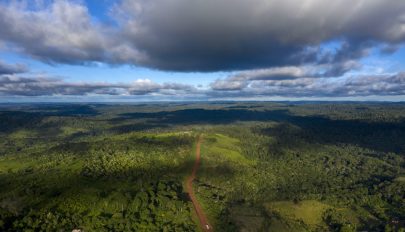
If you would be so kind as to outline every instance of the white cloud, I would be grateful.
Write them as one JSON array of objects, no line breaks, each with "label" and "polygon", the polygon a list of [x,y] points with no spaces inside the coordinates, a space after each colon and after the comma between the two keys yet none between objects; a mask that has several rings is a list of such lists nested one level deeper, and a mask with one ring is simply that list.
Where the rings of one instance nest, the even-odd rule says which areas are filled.
[{"label": "white cloud", "polygon": [[8,5],[4,4],[0,4],[0,39],[16,46],[21,52],[46,62],[81,64],[94,62],[119,63],[136,63],[137,53],[135,50],[119,39],[119,30],[113,28],[96,22],[91,17],[86,6],[76,3],[68,1],[56,0],[50,5],[33,10],[24,4],[12,3]]}]

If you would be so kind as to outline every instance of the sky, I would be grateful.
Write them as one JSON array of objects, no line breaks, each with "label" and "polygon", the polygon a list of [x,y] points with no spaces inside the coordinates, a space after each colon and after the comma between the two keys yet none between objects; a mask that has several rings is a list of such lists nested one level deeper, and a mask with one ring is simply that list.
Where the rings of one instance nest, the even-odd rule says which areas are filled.
[{"label": "sky", "polygon": [[267,101],[304,100],[405,101],[405,1],[391,0],[337,0],[332,2],[321,0],[148,0],[0,0],[0,102],[117,102],[168,101],[263,100]]}]

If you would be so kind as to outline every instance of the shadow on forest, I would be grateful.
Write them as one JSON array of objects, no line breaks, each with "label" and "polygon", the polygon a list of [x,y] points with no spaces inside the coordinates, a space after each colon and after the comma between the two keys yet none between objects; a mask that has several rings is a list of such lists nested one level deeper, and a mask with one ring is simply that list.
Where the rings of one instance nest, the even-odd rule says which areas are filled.
[{"label": "shadow on forest", "polygon": [[[116,163],[120,160],[114,158],[123,155],[128,156],[127,151],[132,150],[149,151],[156,149],[161,150],[166,147],[169,151],[175,147],[190,147],[191,145],[187,139],[177,138],[172,138],[164,140],[145,137],[135,137],[132,139],[112,142],[108,139],[100,141],[69,143],[65,143],[51,147],[44,151],[39,152],[38,155],[45,153],[51,156],[59,154],[66,154],[74,156],[82,156],[91,153],[96,159],[98,154],[103,154],[103,159],[119,160],[111,165],[104,166],[104,163],[94,162],[97,166],[84,166],[81,170],[77,170],[71,173],[64,173],[57,169],[41,170],[40,166],[30,166],[18,171],[4,172],[0,172],[0,186],[4,187],[0,192],[13,189],[12,185],[25,186],[21,189],[21,196],[14,195],[13,197],[20,198],[28,197],[34,199],[39,204],[49,202],[51,198],[72,194],[76,195],[85,194],[85,189],[98,189],[100,182],[107,183],[127,183],[134,189],[138,191],[143,188],[138,184],[143,183],[153,183],[162,180],[176,180],[180,183],[184,180],[184,176],[190,175],[195,161],[191,155],[179,162],[175,165],[163,162],[157,159],[147,163],[147,166],[140,164],[135,167],[129,168],[126,163]],[[232,177],[236,171],[226,163],[212,167],[208,167],[205,171],[209,171],[210,175]],[[112,184],[110,191],[116,190],[114,184]],[[184,193],[179,193],[180,197],[184,198]],[[107,189],[109,185],[103,185]]]},{"label": "shadow on forest", "polygon": [[405,152],[405,144],[401,141],[405,141],[405,122],[396,123],[370,122],[355,120],[334,120],[318,116],[291,116],[285,121],[272,128],[262,129],[262,133],[276,138],[281,144],[285,144],[287,140],[290,146],[294,146],[294,142],[303,141],[310,144],[350,144],[382,152],[388,152],[401,153]]},{"label": "shadow on forest", "polygon": [[142,123],[133,123],[135,124],[123,125],[115,126],[108,130],[109,132],[121,134],[126,133],[142,131],[158,128],[165,128],[170,127],[166,124],[162,124],[148,123],[150,124]]},{"label": "shadow on forest", "polygon": [[[401,153],[405,153],[405,121],[393,123],[385,122],[372,122],[357,120],[335,120],[322,116],[316,115],[300,116],[291,114],[288,109],[279,110],[254,110],[256,106],[229,106],[223,109],[200,108],[153,112],[122,113],[105,120],[113,127],[108,129],[98,128],[85,132],[78,132],[67,137],[66,141],[70,141],[80,137],[95,136],[106,132],[116,134],[179,126],[188,126],[216,124],[230,124],[240,121],[279,122],[276,126],[262,130],[261,133],[275,137],[280,148],[288,142],[288,146],[299,145],[301,141],[312,144],[351,144],[379,151]],[[34,136],[55,137],[63,133],[58,122],[43,120],[47,117],[52,116],[87,117],[94,117],[101,114],[97,105],[76,105],[62,104],[56,105],[35,106],[24,111],[0,111],[0,128],[2,133],[11,133],[22,129],[26,129],[35,132]]]},{"label": "shadow on forest", "polygon": [[[25,108],[21,111],[13,110],[8,110],[0,111],[0,128],[1,132],[6,133],[12,133],[21,129],[27,129],[32,130],[40,134],[46,134],[49,136],[56,136],[62,133],[57,123],[49,123],[51,122],[44,123],[44,119],[54,116],[55,117],[87,117],[96,116],[100,114],[95,108],[94,106],[88,105],[83,105],[68,104],[64,105],[52,105],[38,106]],[[46,133],[42,132],[46,131]]]},{"label": "shadow on forest", "polygon": [[[21,186],[18,191],[8,197],[4,197],[0,203],[0,209],[5,209],[10,210],[7,205],[2,204],[9,200],[18,203],[18,211],[12,213],[23,215],[33,209],[32,204],[36,210],[49,207],[49,201],[58,204],[68,198],[79,199],[88,199],[88,194],[97,198],[107,198],[109,194],[119,193],[134,198],[137,193],[150,191],[148,189],[151,185],[154,192],[157,188],[157,185],[162,181],[177,183],[179,187],[177,193],[178,197],[183,201],[191,201],[181,186],[185,176],[190,175],[194,163],[194,159],[186,159],[175,166],[159,163],[155,163],[143,168],[135,168],[124,170],[108,170],[104,173],[92,176],[81,172],[62,173],[58,170],[52,169],[45,171],[36,169],[35,167],[28,167],[25,171],[24,169],[17,172],[4,172],[0,173],[0,185],[4,187],[0,191],[1,194],[5,193],[16,186]],[[231,176],[234,171],[230,170],[228,166],[221,168],[221,165],[210,169],[211,175],[221,176],[224,175]],[[48,151],[55,152],[55,147]],[[34,204],[28,203],[31,201],[36,203]],[[198,178],[194,181],[198,182]],[[27,204],[23,204],[22,200]]]},{"label": "shadow on forest", "polygon": [[100,115],[100,113],[96,108],[101,106],[103,105],[90,105],[70,104],[63,104],[59,105],[51,105],[39,106],[33,109],[38,110],[44,115],[47,116],[95,116]]},{"label": "shadow on forest", "polygon": [[111,119],[113,120],[140,119],[148,119],[147,123],[176,124],[186,125],[195,124],[222,124],[231,123],[237,121],[255,121],[282,120],[290,116],[287,110],[262,111],[244,110],[228,110],[206,109],[184,109],[186,110],[168,111],[164,111],[149,113],[128,113],[120,114],[118,118]]},{"label": "shadow on forest", "polygon": [[[143,128],[148,128],[148,124],[163,125],[178,125],[229,124],[239,121],[258,121],[267,122],[272,121],[281,123],[273,128],[268,128],[261,131],[264,134],[275,137],[279,141],[289,141],[300,140],[308,143],[323,144],[351,144],[379,151],[400,153],[405,151],[405,122],[392,123],[386,122],[371,122],[356,120],[335,120],[325,117],[316,115],[306,116],[293,115],[287,110],[259,111],[240,109],[214,110],[206,109],[184,109],[186,110],[168,111],[164,111],[149,113],[124,113],[113,119],[122,121],[132,119],[140,119],[147,120]],[[293,131],[289,130],[289,125],[293,125],[299,128]],[[285,144],[281,142],[280,145]]]}]

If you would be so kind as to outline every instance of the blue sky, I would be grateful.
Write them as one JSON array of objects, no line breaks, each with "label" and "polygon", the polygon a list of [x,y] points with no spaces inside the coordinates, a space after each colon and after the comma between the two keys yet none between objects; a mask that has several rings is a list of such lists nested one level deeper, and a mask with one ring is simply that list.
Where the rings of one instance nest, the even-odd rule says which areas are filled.
[{"label": "blue sky", "polygon": [[[264,0],[255,0],[252,6],[241,0],[198,1],[191,3],[185,0],[158,0],[154,3],[145,0],[97,1],[39,0],[35,1],[5,1],[0,4],[0,83],[0,102],[19,101],[135,101],[162,100],[373,100],[405,101],[405,26],[402,20],[405,16],[405,3],[379,0],[364,1],[360,0],[357,6],[347,11],[348,0],[339,1],[332,12],[322,0],[305,0],[299,3],[292,0],[268,2]],[[384,18],[376,21],[376,17],[384,14]]]}]

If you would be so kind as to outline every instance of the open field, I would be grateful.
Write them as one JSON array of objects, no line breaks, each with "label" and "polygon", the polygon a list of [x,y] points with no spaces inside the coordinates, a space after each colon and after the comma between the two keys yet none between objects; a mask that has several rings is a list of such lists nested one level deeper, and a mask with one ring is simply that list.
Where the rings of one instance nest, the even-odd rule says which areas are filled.
[{"label": "open field", "polygon": [[401,231],[405,226],[405,104],[349,103],[330,104],[326,103],[223,103],[121,104],[56,104],[18,105],[2,104],[0,108],[0,231],[72,231],[75,227],[87,231],[199,231],[199,224],[184,184],[193,168],[198,137],[202,135],[200,164],[193,185],[196,197],[215,231]]}]

